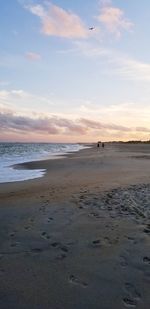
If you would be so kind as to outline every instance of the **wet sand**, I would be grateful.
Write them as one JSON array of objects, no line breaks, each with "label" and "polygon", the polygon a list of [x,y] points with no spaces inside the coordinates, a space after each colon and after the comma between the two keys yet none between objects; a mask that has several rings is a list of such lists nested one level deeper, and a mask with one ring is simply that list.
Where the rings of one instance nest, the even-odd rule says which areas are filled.
[{"label": "wet sand", "polygon": [[116,309],[129,308],[150,309],[150,303],[150,168],[150,145],[107,144],[104,149],[97,149],[95,145],[90,149],[82,150],[78,152],[56,160],[50,160],[26,163],[18,166],[18,168],[46,168],[48,173],[42,178],[26,181],[0,185],[0,309],[7,309],[44,309]]}]

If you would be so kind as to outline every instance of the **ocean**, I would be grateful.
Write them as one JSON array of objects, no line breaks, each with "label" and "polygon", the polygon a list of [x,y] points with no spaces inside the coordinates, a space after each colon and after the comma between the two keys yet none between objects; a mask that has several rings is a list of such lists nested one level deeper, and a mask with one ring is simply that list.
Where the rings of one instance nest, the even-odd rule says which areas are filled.
[{"label": "ocean", "polygon": [[20,163],[46,159],[55,157],[59,155],[66,154],[70,152],[75,152],[88,147],[81,144],[77,144],[45,143],[0,143],[0,183],[12,182],[16,181],[20,181],[42,177],[46,172],[46,170],[20,170],[13,167],[13,165]]}]

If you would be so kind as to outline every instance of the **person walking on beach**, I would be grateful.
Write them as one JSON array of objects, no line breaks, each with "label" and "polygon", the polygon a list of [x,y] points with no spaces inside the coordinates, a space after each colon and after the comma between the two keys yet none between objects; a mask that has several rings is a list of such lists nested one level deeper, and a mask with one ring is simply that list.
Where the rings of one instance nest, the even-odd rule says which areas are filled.
[{"label": "person walking on beach", "polygon": [[98,141],[97,144],[97,148],[99,148],[101,143],[101,141]]},{"label": "person walking on beach", "polygon": [[103,142],[102,144],[102,148],[106,147],[105,146]]}]

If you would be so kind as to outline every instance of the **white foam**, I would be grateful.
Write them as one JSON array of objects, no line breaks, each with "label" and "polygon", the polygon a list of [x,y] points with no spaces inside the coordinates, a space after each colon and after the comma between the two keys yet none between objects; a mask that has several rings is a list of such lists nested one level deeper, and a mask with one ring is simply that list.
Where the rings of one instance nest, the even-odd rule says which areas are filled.
[{"label": "white foam", "polygon": [[21,163],[39,160],[56,157],[58,155],[64,154],[70,152],[74,152],[87,147],[83,145],[75,144],[46,144],[42,143],[40,144],[32,143],[34,144],[24,143],[0,143],[0,183],[20,181],[37,178],[42,177],[46,172],[46,170],[40,169],[35,170],[27,169],[17,169],[12,166]]}]

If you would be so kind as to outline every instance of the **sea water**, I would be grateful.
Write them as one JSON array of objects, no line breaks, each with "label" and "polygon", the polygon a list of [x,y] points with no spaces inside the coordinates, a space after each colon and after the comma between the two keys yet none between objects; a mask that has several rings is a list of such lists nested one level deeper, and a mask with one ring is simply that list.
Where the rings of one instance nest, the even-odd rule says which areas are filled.
[{"label": "sea water", "polygon": [[46,170],[40,169],[35,170],[21,169],[15,169],[14,165],[21,163],[52,158],[56,157],[58,155],[66,154],[66,153],[79,151],[81,149],[86,148],[86,146],[79,144],[72,144],[40,143],[0,143],[0,183],[19,181],[31,179],[41,177],[46,173]]}]

